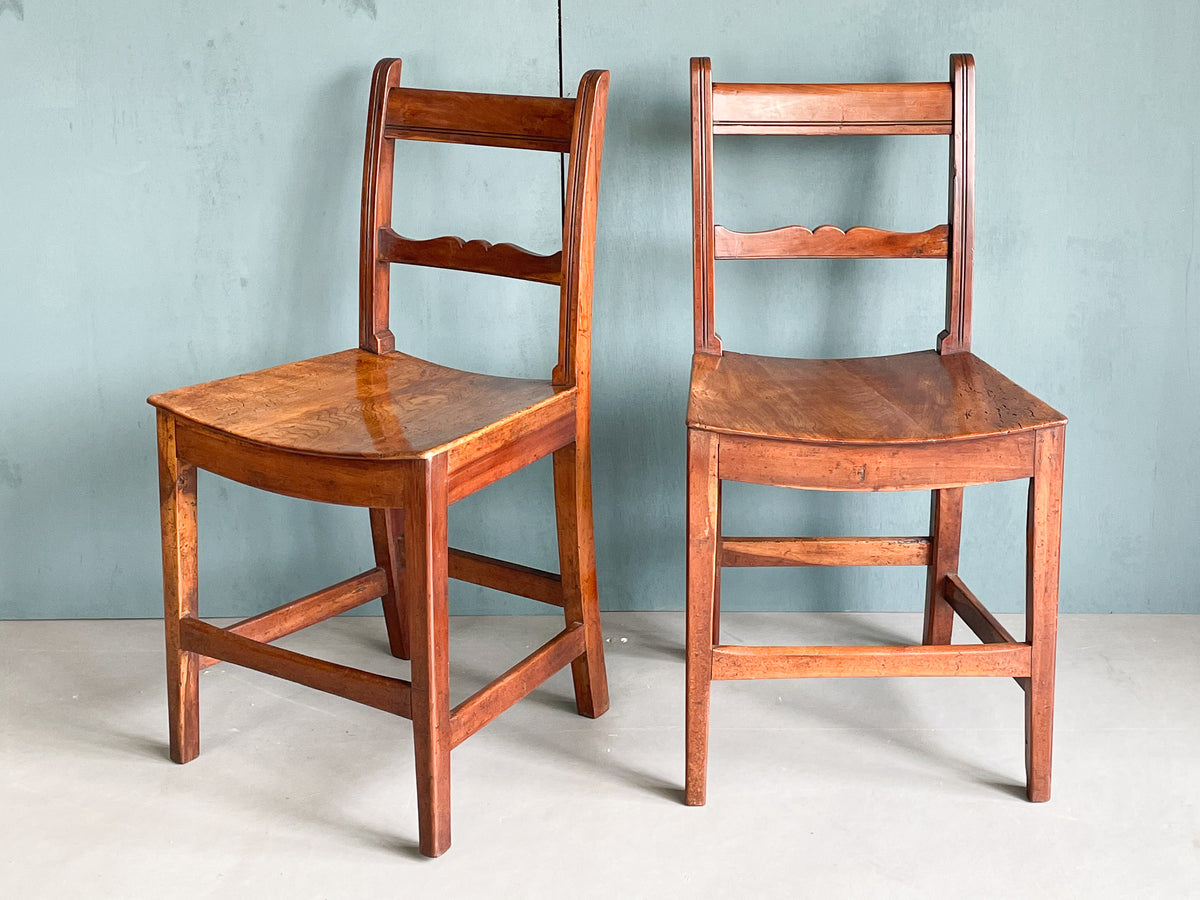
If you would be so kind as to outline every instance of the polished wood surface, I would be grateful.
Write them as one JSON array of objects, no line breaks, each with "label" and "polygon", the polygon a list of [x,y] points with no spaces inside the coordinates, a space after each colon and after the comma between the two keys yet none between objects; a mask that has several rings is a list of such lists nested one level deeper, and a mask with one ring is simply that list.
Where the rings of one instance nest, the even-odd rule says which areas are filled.
[{"label": "polished wood surface", "polygon": [[720,564],[725,567],[796,566],[928,565],[931,557],[929,537],[847,537],[829,538],[807,537],[778,538],[764,537],[722,537]]},{"label": "polished wood surface", "polygon": [[[1025,691],[1027,796],[1034,801],[1049,799],[1064,416],[970,353],[974,212],[974,66],[970,55],[955,54],[948,83],[830,85],[713,83],[709,59],[692,59],[694,348],[688,411],[687,634],[685,803],[701,806],[706,800],[710,696],[712,680],[819,677],[951,676],[1013,677]],[[870,359],[788,359],[729,352],[715,332],[715,260],[860,257],[945,259],[946,271],[946,324],[935,349]],[[713,134],[841,135],[846,134],[941,135],[950,137],[948,222],[917,233],[899,233],[871,226],[840,228],[791,225],[754,233],[736,233],[717,224],[714,206]],[[921,565],[928,572],[922,644],[878,647],[738,646],[720,643],[721,567],[816,565]],[[843,491],[929,490],[932,498],[930,533],[912,537],[726,537],[722,534],[721,483],[726,480],[810,490]],[[1024,641],[1013,638],[958,576],[964,486],[1029,478],[1027,624]],[[983,643],[966,645],[951,643],[956,614]]]},{"label": "polished wood surface", "polygon": [[948,230],[946,225],[935,226],[923,232],[911,233],[896,232],[864,226],[855,227],[846,231],[831,225],[821,225],[814,230],[801,226],[788,226],[760,232],[738,232],[718,226],[714,229],[715,259],[843,258],[945,258],[948,252]]},{"label": "polished wood surface", "polygon": [[198,677],[200,669],[200,655],[185,646],[181,622],[198,614],[197,523],[197,468],[179,458],[174,418],[160,411],[157,416],[157,438],[164,604],[170,758],[177,763],[185,763],[195,758],[199,751],[199,716]]},{"label": "polished wood surface", "polygon": [[[371,89],[364,159],[360,253],[359,348],[153,395],[149,402],[157,408],[171,757],[185,763],[199,753],[198,671],[223,659],[406,717],[413,723],[420,852],[437,857],[450,846],[450,750],[559,670],[571,666],[578,713],[595,718],[609,705],[595,570],[590,461],[590,362],[594,249],[608,72],[586,72],[573,99],[400,89],[401,60],[385,59],[376,66]],[[196,472],[199,468],[277,494],[368,509],[375,568],[224,629],[200,621],[197,603]],[[394,143],[400,139],[473,144],[567,153],[562,249],[542,256],[509,244],[447,236],[418,240],[402,237],[392,226]],[[458,370],[397,351],[390,327],[390,266],[402,263],[532,280],[559,287],[558,360],[546,379],[512,379]],[[564,630],[454,709],[449,708],[448,579],[454,577],[563,608]],[[448,547],[449,505],[545,456],[552,456],[561,575]],[[358,670],[270,645],[270,641],[376,598],[381,598],[391,654],[411,660],[411,681]]]},{"label": "polished wood surface", "polygon": [[572,127],[577,107],[573,100],[563,98],[471,93],[398,87],[390,92],[385,115],[385,134],[390,138],[449,142],[524,149],[546,150],[566,153],[572,149]]},{"label": "polished wood surface", "polygon": [[574,399],[569,389],[555,388],[547,381],[504,378],[453,369],[398,352],[376,354],[358,350],[345,351],[154,395],[149,402],[175,415],[248,442],[304,454],[369,459],[419,459],[460,446],[513,418],[531,414],[544,405],[574,419]]},{"label": "polished wood surface", "polygon": [[[270,642],[306,627],[360,606],[372,600],[385,596],[388,588],[388,579],[384,569],[377,567],[368,571],[227,627],[227,632],[261,642]],[[201,667],[206,668],[221,661],[210,656],[201,659]]]},{"label": "polished wood surface", "polygon": [[795,134],[950,134],[952,115],[952,96],[949,84],[939,82],[920,84],[776,84],[730,83],[715,84],[712,91],[713,131],[719,134],[756,133]]},{"label": "polished wood surface", "polygon": [[462,270],[552,284],[561,283],[562,251],[546,255],[537,254],[510,243],[495,244],[479,239],[468,241],[452,236],[415,240],[400,235],[386,227],[379,235],[380,258],[388,262]]},{"label": "polished wood surface", "polygon": [[721,355],[695,354],[687,425],[732,434],[782,439],[858,443],[932,442],[1007,433],[1064,423],[1064,416],[970,353],[943,356],[931,350],[893,356],[851,359],[788,359],[726,352]]},{"label": "polished wood surface", "polygon": [[694,340],[696,353],[720,353],[723,345],[715,331],[715,259],[716,241],[714,215],[714,196],[713,85],[711,75],[711,62],[706,58],[692,58],[691,63],[692,170],[692,201]]},{"label": "polished wood surface", "polygon": [[713,649],[713,679],[720,680],[818,677],[931,677],[964,676],[975,677],[1026,676],[1030,670],[1030,647],[1024,643],[1003,646],[987,645],[933,645],[868,647],[864,646],[768,647],[744,646],[719,646]]},{"label": "polished wood surface", "polygon": [[950,73],[953,98],[953,127],[950,137],[949,192],[948,209],[951,251],[947,273],[946,310],[946,329],[938,336],[938,352],[946,354],[970,351],[971,342],[971,317],[972,301],[975,203],[974,199],[975,167],[975,73],[973,59],[967,54],[953,54],[950,59]]}]

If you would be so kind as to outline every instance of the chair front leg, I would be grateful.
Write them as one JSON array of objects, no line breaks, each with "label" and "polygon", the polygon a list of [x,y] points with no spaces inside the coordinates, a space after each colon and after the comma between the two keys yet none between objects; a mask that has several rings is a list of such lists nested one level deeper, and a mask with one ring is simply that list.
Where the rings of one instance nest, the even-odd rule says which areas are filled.
[{"label": "chair front leg", "polygon": [[954,620],[954,612],[945,595],[946,576],[958,573],[963,503],[963,488],[932,490],[930,535],[931,557],[927,572],[927,589],[923,636],[923,643],[927,645],[947,645],[951,643]]},{"label": "chair front leg", "polygon": [[440,856],[450,846],[450,761],[451,739],[449,710],[447,520],[448,515],[447,460],[444,455],[415,463],[406,483],[408,504],[404,511],[404,549],[406,573],[402,590],[411,616],[411,700],[416,771],[420,853],[432,857]]},{"label": "chair front leg", "polygon": [[157,417],[161,531],[162,540],[164,611],[169,727],[169,753],[172,760],[181,764],[193,760],[199,752],[198,654],[182,649],[180,627],[182,619],[196,617],[198,609],[197,536],[196,500],[197,468],[183,462],[177,455],[174,417],[160,410]]},{"label": "chair front leg", "polygon": [[586,437],[553,452],[553,468],[556,520],[566,624],[581,623],[584,630],[584,653],[571,662],[577,710],[580,715],[596,718],[608,710],[609,700],[596,577],[591,485],[590,448]]},{"label": "chair front leg", "polygon": [[714,612],[720,574],[719,561],[718,503],[719,487],[717,467],[718,436],[706,431],[688,429],[687,506],[686,689],[685,731],[686,741],[685,803],[694,806],[704,805],[706,797]]},{"label": "chair front leg", "polygon": [[1063,462],[1065,427],[1059,426],[1037,432],[1034,471],[1029,490],[1027,551],[1026,641],[1031,645],[1031,673],[1025,695],[1027,796],[1030,801],[1039,802],[1050,799],[1053,725]]},{"label": "chair front leg", "polygon": [[409,611],[403,594],[404,568],[403,542],[404,534],[404,516],[402,510],[370,509],[370,521],[376,565],[384,569],[387,574],[388,593],[381,599],[390,649],[393,656],[402,659],[410,659],[409,640]]}]

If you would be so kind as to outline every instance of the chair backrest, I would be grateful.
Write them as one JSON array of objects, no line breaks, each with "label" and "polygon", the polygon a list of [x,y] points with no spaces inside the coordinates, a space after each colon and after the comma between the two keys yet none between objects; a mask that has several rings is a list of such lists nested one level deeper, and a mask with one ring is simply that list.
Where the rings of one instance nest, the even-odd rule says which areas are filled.
[{"label": "chair backrest", "polygon": [[[390,266],[397,263],[462,270],[560,285],[559,350],[552,381],[558,385],[587,386],[590,367],[591,302],[598,191],[609,75],[607,71],[591,70],[583,76],[575,99],[425,90],[400,87],[401,59],[383,59],[375,66],[368,116],[363,183],[360,268],[360,348],[375,353],[391,352],[396,344],[389,326]],[[548,255],[536,254],[515,245],[447,236],[418,241],[398,235],[391,227],[395,140],[415,140],[526,149],[570,154],[566,171],[562,250]]]},{"label": "chair backrest", "polygon": [[[781,84],[713,83],[709,58],[691,59],[692,113],[695,351],[719,354],[722,347],[714,323],[714,260],[719,259],[808,258],[938,258],[947,260],[946,327],[938,339],[938,350],[945,355],[970,349],[970,328],[974,208],[974,61],[968,53],[950,57],[950,81],[934,83],[837,84]],[[713,134],[860,135],[946,135],[950,136],[949,222],[918,233],[901,233],[860,226],[845,230],[826,224],[811,230],[798,225],[751,233],[736,232],[714,224],[713,198],[714,186]]]}]

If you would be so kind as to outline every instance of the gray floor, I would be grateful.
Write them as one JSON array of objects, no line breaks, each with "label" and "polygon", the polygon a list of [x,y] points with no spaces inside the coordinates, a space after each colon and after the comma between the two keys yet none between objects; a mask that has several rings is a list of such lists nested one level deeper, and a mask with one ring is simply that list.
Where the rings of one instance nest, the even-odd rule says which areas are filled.
[{"label": "gray floor", "polygon": [[[912,679],[743,682],[715,685],[708,806],[692,810],[681,804],[683,675],[679,613],[606,614],[612,710],[595,722],[574,716],[568,678],[562,673],[453,753],[453,847],[436,862],[417,857],[411,731],[407,721],[224,664],[202,674],[202,754],[185,768],[166,760],[159,623],[146,621],[0,622],[0,896],[7,897],[723,897],[1200,897],[1200,616],[1067,616],[1061,626],[1054,800],[1036,806],[1023,800],[1022,693],[1009,679]],[[917,617],[902,615],[739,614],[725,618],[729,641],[800,643],[908,640],[920,629]],[[551,618],[456,618],[452,625],[454,698],[461,698],[557,628]],[[335,619],[285,643],[377,671],[404,673],[405,665],[388,657],[377,618]]]}]

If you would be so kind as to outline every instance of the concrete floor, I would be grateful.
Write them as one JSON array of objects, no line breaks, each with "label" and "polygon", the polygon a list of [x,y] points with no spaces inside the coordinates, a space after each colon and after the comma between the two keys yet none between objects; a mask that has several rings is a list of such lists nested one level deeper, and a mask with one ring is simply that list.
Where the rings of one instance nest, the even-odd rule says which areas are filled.
[{"label": "concrete floor", "polygon": [[[739,682],[715,685],[708,806],[682,806],[682,615],[675,613],[624,613],[605,615],[612,710],[595,722],[574,716],[568,676],[561,674],[453,752],[453,848],[434,862],[418,857],[410,724],[355,704],[222,664],[202,674],[202,756],[183,768],[167,761],[160,625],[150,621],[0,622],[0,895],[6,898],[319,897],[932,897],[1200,897],[1200,616],[1066,616],[1061,625],[1054,800],[1034,806],[1023,799],[1022,694],[1008,679],[912,679]],[[734,614],[723,623],[728,641],[793,643],[908,641],[919,632],[919,618],[907,615]],[[545,617],[452,619],[452,695],[459,700],[554,631],[558,621]],[[377,671],[405,674],[406,665],[387,656],[380,619],[339,618],[283,643]]]}]

